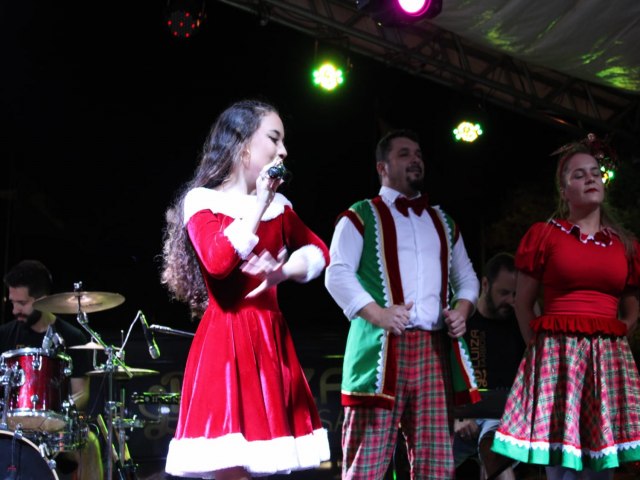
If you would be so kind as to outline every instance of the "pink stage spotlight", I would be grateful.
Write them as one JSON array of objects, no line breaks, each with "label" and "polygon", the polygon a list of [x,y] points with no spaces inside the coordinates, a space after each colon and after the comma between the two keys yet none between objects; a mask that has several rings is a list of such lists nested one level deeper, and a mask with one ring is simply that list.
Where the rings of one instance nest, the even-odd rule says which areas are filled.
[{"label": "pink stage spotlight", "polygon": [[432,1],[430,0],[398,0],[398,4],[404,13],[410,16],[421,16],[428,10],[431,5]]},{"label": "pink stage spotlight", "polygon": [[395,26],[400,27],[426,19],[432,19],[441,13],[442,9],[443,0],[356,0],[357,8],[367,13],[379,24],[385,26]]}]

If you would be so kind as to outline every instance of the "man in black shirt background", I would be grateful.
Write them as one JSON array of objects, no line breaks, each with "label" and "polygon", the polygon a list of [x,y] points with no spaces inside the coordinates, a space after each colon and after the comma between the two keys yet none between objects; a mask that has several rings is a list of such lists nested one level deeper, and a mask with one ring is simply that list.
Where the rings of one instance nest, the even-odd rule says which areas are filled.
[{"label": "man in black shirt background", "polygon": [[[487,403],[503,405],[514,379],[525,348],[513,307],[516,288],[516,273],[513,256],[505,253],[498,253],[486,263],[481,283],[481,292],[474,314],[467,320],[467,330],[465,335],[478,386],[483,396],[483,401],[473,408],[483,408],[487,415]],[[499,409],[491,418],[463,418],[455,420],[454,455],[456,468],[470,457],[479,457],[483,479],[487,474],[492,474],[510,462],[506,458],[494,453],[490,449],[502,413]],[[513,470],[509,467],[496,478],[500,480],[511,480],[515,478]]]}]

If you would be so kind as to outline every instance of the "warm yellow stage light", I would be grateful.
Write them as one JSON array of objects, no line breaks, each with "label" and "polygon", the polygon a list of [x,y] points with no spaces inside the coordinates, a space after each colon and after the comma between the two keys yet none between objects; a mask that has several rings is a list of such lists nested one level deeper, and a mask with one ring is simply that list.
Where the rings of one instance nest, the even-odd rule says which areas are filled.
[{"label": "warm yellow stage light", "polygon": [[460,141],[471,142],[475,141],[483,132],[481,126],[467,121],[462,121],[453,131],[456,141]]},{"label": "warm yellow stage light", "polygon": [[326,62],[317,69],[313,71],[313,84],[327,91],[332,91],[344,82],[344,76],[342,70],[334,66],[333,64]]}]

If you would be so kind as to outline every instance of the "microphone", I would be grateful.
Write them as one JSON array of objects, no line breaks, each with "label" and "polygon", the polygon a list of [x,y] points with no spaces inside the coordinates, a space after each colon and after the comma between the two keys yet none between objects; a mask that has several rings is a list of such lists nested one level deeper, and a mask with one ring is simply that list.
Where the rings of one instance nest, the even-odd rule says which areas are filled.
[{"label": "microphone", "polygon": [[138,312],[139,316],[142,326],[143,331],[147,344],[149,348],[149,353],[152,359],[158,359],[160,356],[160,351],[158,346],[155,340],[153,332],[151,331],[147,322],[146,318],[141,310]]},{"label": "microphone", "polygon": [[280,163],[271,167],[267,170],[267,174],[270,178],[275,179],[282,179],[289,175],[287,174],[289,173],[285,167],[284,164]]},{"label": "microphone", "polygon": [[151,324],[149,327],[150,330],[154,332],[170,334],[179,336],[188,337],[194,337],[196,333],[180,330],[174,329],[163,325]]},{"label": "microphone", "polygon": [[43,338],[42,345],[42,349],[46,351],[48,351],[52,349],[54,342],[54,336],[55,334],[51,325],[49,325]]}]

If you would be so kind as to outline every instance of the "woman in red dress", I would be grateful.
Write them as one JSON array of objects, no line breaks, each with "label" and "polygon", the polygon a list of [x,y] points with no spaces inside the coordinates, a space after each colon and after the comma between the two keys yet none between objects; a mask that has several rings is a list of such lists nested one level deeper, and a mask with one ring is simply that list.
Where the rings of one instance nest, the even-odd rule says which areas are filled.
[{"label": "woman in red dress", "polygon": [[281,167],[286,154],[283,123],[272,106],[258,101],[242,101],[231,106],[218,117],[205,144],[200,165],[173,207],[168,210],[165,237],[163,281],[177,299],[188,302],[193,310],[202,315],[185,367],[178,424],[168,452],[166,471],[172,475],[222,480],[243,479],[316,467],[330,456],[327,435],[321,424],[313,398],[296,355],[290,335],[277,303],[276,284],[288,279],[305,282],[317,277],[328,263],[328,251],[324,243],[301,222],[287,199],[276,191],[283,179],[269,168]]},{"label": "woman in red dress", "polygon": [[[636,326],[639,309],[637,292],[639,268],[638,244],[629,235],[611,220],[603,205],[605,189],[598,159],[609,153],[603,144],[591,135],[586,140],[564,147],[556,177],[560,202],[559,217],[532,226],[521,241],[516,256],[518,272],[515,308],[522,333],[528,346],[512,389],[493,446],[494,451],[523,462],[546,465],[548,479],[611,479],[615,468],[624,462],[640,460],[640,378],[626,338]],[[534,309],[540,287],[544,291],[543,315],[535,316]]]}]

